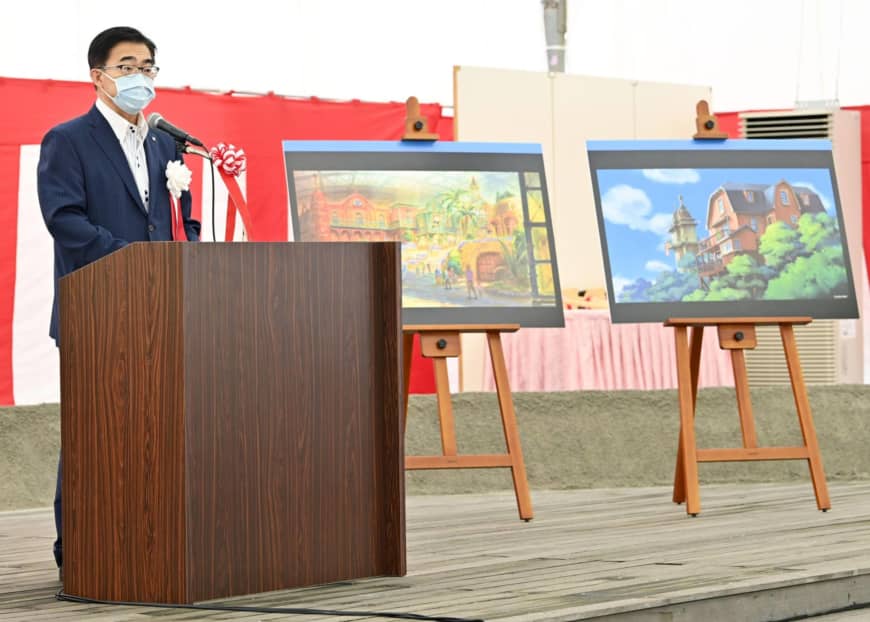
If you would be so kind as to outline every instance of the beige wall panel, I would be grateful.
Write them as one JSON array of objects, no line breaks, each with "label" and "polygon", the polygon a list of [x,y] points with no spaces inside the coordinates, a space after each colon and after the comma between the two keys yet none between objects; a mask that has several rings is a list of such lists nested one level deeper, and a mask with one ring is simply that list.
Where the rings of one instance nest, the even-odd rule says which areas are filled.
[{"label": "beige wall panel", "polygon": [[561,288],[572,287],[586,288],[604,286],[604,271],[586,147],[586,140],[629,139],[634,138],[634,87],[632,81],[564,75],[554,77],[555,177],[559,182],[550,196]]}]

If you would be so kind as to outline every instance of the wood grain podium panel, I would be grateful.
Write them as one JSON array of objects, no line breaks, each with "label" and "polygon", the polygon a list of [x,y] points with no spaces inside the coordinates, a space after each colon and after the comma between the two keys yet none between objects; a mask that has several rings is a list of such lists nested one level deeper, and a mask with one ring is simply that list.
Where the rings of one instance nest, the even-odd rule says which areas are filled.
[{"label": "wood grain podium panel", "polygon": [[175,603],[184,600],[185,557],[176,553],[185,549],[183,400],[181,299],[179,295],[180,254],[168,245],[133,245],[67,277],[74,287],[61,287],[61,383],[65,591],[107,599],[124,595],[136,600],[149,600],[159,593]]},{"label": "wood grain podium panel", "polygon": [[377,575],[405,574],[403,454],[399,351],[401,323],[398,245],[392,244],[279,243],[255,244],[166,244],[134,245],[76,273],[63,296],[62,399],[64,455],[65,576],[67,593],[106,599],[187,602]]}]

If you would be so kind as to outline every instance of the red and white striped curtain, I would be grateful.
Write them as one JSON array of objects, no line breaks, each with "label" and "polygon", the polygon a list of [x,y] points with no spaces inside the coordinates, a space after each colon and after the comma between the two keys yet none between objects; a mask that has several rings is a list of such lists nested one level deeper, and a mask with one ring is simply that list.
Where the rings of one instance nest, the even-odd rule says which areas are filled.
[{"label": "red and white striped curtain", "polygon": [[[40,214],[36,190],[36,169],[42,136],[54,125],[85,113],[96,99],[90,83],[0,78],[0,405],[59,402],[58,354],[47,333],[53,290],[53,247]],[[246,150],[249,170],[239,181],[249,204],[257,240],[286,241],[288,232],[288,204],[281,141],[286,139],[329,140],[398,140],[404,132],[405,103],[332,102],[315,99],[289,99],[271,95],[252,97],[208,94],[185,89],[158,89],[158,97],[146,112],[155,111],[194,134],[207,144],[232,143]],[[187,156],[188,165],[193,169],[194,214],[202,218],[204,237],[211,239],[210,184],[203,184],[203,161]],[[439,104],[422,105],[431,129],[447,141],[453,137],[452,118],[443,117]],[[433,392],[432,368],[419,358],[414,364],[411,389],[415,392]],[[226,208],[226,191],[217,176],[215,229],[222,238]]]}]

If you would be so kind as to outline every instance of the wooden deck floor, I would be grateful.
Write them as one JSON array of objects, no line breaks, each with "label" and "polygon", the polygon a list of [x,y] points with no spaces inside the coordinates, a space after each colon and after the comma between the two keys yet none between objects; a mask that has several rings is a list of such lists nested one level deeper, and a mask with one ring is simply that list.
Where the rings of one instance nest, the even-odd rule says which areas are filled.
[{"label": "wooden deck floor", "polygon": [[[722,598],[746,592],[870,576],[870,482],[831,484],[833,509],[826,514],[816,510],[810,484],[702,486],[703,513],[694,520],[670,502],[670,490],[663,488],[534,492],[536,519],[529,524],[518,521],[513,496],[507,493],[408,498],[408,576],[401,578],[381,578],[231,599],[228,604],[366,611],[392,611],[516,622],[579,620],[605,616],[612,621],[650,608]],[[280,615],[78,605],[54,600],[59,586],[50,553],[54,525],[49,509],[0,514],[0,620],[116,620],[287,619]],[[851,602],[868,602],[870,595],[858,589],[847,595]],[[340,619],[328,616],[304,616],[300,620]],[[684,619],[677,615],[656,620]]]}]

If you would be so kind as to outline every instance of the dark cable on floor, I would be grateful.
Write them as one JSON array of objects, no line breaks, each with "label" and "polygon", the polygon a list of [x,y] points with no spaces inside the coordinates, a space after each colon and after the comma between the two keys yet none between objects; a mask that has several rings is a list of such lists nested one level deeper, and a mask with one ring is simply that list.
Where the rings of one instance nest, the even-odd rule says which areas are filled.
[{"label": "dark cable on floor", "polygon": [[357,617],[376,617],[413,620],[432,622],[485,622],[478,618],[466,618],[435,616],[429,616],[421,614],[398,612],[354,611],[346,611],[306,608],[265,607],[217,605],[171,604],[99,600],[69,595],[61,589],[56,594],[57,600],[82,604],[127,606],[136,607],[150,607],[176,609],[185,609],[250,613],[308,615],[323,615]]}]

